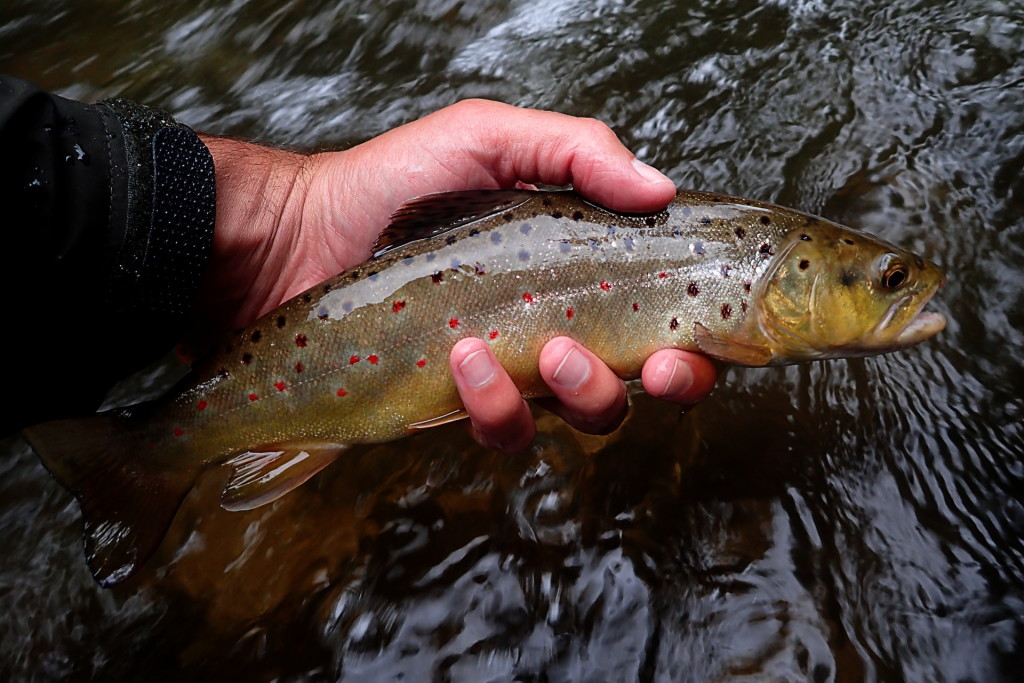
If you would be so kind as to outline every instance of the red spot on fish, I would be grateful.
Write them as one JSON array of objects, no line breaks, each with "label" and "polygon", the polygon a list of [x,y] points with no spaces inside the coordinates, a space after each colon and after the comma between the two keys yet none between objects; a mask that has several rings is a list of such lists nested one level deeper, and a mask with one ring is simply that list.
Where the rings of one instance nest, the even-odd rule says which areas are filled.
[{"label": "red spot on fish", "polygon": [[529,293],[525,293],[522,295],[522,299],[528,304],[533,304],[534,300],[533,296]]},{"label": "red spot on fish", "polygon": [[350,365],[354,365],[360,361],[360,357],[358,355],[354,355],[350,357],[349,362]]},{"label": "red spot on fish", "polygon": [[489,338],[492,340],[496,339],[499,335],[499,331],[497,330],[491,330],[489,334]]},{"label": "red spot on fish", "polygon": [[416,363],[417,367],[422,368],[426,365],[426,360],[421,358]]},{"label": "red spot on fish", "polygon": [[569,307],[566,311],[566,315],[567,319],[572,320],[575,314],[573,307]]},{"label": "red spot on fish", "polygon": [[176,426],[173,430],[173,434],[176,436],[181,436],[185,433],[184,432],[181,428],[177,427]]},{"label": "red spot on fish", "polygon": [[307,347],[307,337],[303,334],[297,334],[295,338],[295,342],[298,347]]},{"label": "red spot on fish", "polygon": [[632,310],[637,313],[640,309],[640,308],[639,304],[637,302],[633,302],[632,305]]},{"label": "red spot on fish", "polygon": [[663,271],[660,271],[658,275],[659,278],[662,279],[666,278],[668,276],[667,272]]},{"label": "red spot on fish", "polygon": [[277,390],[280,391],[284,391],[287,387],[286,383],[282,381],[277,381],[274,385]]},{"label": "red spot on fish", "polygon": [[208,406],[208,402],[204,399],[203,399],[198,402],[196,409],[199,411],[205,410]]},{"label": "red spot on fish", "polygon": [[254,393],[249,393],[248,397],[250,401],[254,401],[258,400],[259,396]]},{"label": "red spot on fish", "polygon": [[304,368],[304,364],[301,362],[297,362],[294,367],[295,371],[299,373],[303,372]]},{"label": "red spot on fish", "polygon": [[372,354],[367,357],[368,362],[372,364],[373,365],[377,365],[379,361],[378,355]]},{"label": "red spot on fish", "polygon": [[612,287],[612,285],[606,281],[601,280],[600,285],[599,285],[601,289],[605,291],[609,291]]},{"label": "red spot on fish", "polygon": [[396,313],[404,309],[406,305],[406,301],[394,301],[392,307],[392,312]]},{"label": "red spot on fish", "polygon": [[336,391],[336,395],[339,397],[343,397],[347,395],[348,393],[344,388],[340,388]]},{"label": "red spot on fish", "polygon": [[459,321],[458,319],[453,317],[448,322],[449,327],[453,329],[457,328],[459,325]]}]

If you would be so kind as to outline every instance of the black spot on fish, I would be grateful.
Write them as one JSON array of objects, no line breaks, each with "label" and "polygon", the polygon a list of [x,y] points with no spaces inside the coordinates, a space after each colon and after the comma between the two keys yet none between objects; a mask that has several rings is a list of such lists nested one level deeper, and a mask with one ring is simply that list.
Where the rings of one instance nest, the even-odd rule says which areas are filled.
[{"label": "black spot on fish", "polygon": [[812,239],[809,235],[805,234],[801,234],[800,239],[803,241],[812,241]]},{"label": "black spot on fish", "polygon": [[696,282],[690,282],[686,290],[688,295],[695,297],[699,294],[699,288]]},{"label": "black spot on fish", "polygon": [[332,287],[331,284],[326,284],[323,286],[323,290],[326,294],[330,292]]},{"label": "black spot on fish", "polygon": [[648,227],[654,227],[656,223],[655,217],[651,216],[647,216],[649,217],[645,217],[644,222]]},{"label": "black spot on fish", "polygon": [[673,317],[670,322],[669,326],[671,330],[675,330],[679,328],[679,323],[677,318]]},{"label": "black spot on fish", "polygon": [[690,207],[686,206],[684,206],[681,211],[682,215],[687,217],[691,215],[692,211]]},{"label": "black spot on fish", "polygon": [[592,250],[593,251],[597,251],[599,248],[598,241],[594,238],[590,238],[589,237],[588,242]]},{"label": "black spot on fish", "polygon": [[762,225],[768,225],[771,223],[771,219],[767,216],[761,216],[760,221]]},{"label": "black spot on fish", "polygon": [[721,315],[723,319],[727,319],[731,316],[732,312],[732,306],[728,303],[723,303],[721,307]]},{"label": "black spot on fish", "polygon": [[308,294],[303,295],[303,301],[306,303],[310,303],[312,299],[311,295],[307,293]]},{"label": "black spot on fish", "polygon": [[551,213],[552,218],[557,219],[561,219],[563,216],[562,212],[558,210],[556,210]]},{"label": "black spot on fish", "polygon": [[434,261],[436,258],[436,253],[432,252],[431,252],[426,255],[426,259],[429,263],[430,262]]},{"label": "black spot on fish", "polygon": [[691,252],[697,255],[704,255],[705,251],[703,243],[699,241],[694,241],[688,246]]},{"label": "black spot on fish", "polygon": [[353,302],[347,301],[342,304],[343,311],[346,313],[350,313],[353,310],[354,306]]},{"label": "black spot on fish", "polygon": [[253,358],[252,354],[248,353],[244,353],[241,359],[241,362],[246,365],[250,364]]},{"label": "black spot on fish", "polygon": [[805,259],[804,259],[799,262],[799,268],[802,270],[806,270],[810,265],[810,264],[809,260]]},{"label": "black spot on fish", "polygon": [[678,227],[673,227],[672,232],[672,236],[677,238],[682,236],[682,232],[680,228]]},{"label": "black spot on fish", "polygon": [[580,221],[584,218],[584,214],[580,211],[578,210],[573,212],[572,219],[575,221]]},{"label": "black spot on fish", "polygon": [[741,308],[742,312],[746,313],[748,309],[748,305],[745,301],[741,301]]},{"label": "black spot on fish", "polygon": [[445,242],[448,245],[452,245],[457,241],[457,237],[454,235],[450,235],[446,237]]},{"label": "black spot on fish", "polygon": [[222,379],[227,378],[229,374],[227,370],[224,368],[220,368],[218,372],[218,376]]},{"label": "black spot on fish", "polygon": [[317,311],[317,317],[321,320],[325,320],[329,317],[329,312],[326,307],[320,306]]},{"label": "black spot on fish", "polygon": [[277,319],[276,323],[278,328],[283,328],[286,324],[286,318],[283,316],[279,316]]},{"label": "black spot on fish", "polygon": [[530,260],[530,254],[526,249],[521,249],[518,253],[518,259],[523,262],[526,262]]},{"label": "black spot on fish", "polygon": [[250,340],[254,343],[259,342],[262,336],[261,331],[256,329],[250,336]]},{"label": "black spot on fish", "polygon": [[501,233],[495,231],[491,233],[490,240],[491,238],[492,243],[496,244],[500,244],[503,238]]},{"label": "black spot on fish", "polygon": [[732,269],[732,265],[724,264],[719,267],[722,277],[729,277]]},{"label": "black spot on fish", "polygon": [[770,244],[766,242],[761,245],[759,249],[760,254],[762,259],[767,259],[774,254],[774,250]]},{"label": "black spot on fish", "polygon": [[610,224],[607,228],[607,235],[611,236],[615,235],[617,230],[616,226]]},{"label": "black spot on fish", "polygon": [[502,215],[502,217],[506,222],[510,222],[512,221],[514,216],[512,212],[507,212]]},{"label": "black spot on fish", "polygon": [[414,257],[410,256],[403,258],[402,261],[403,265],[407,266],[411,265],[414,261]]},{"label": "black spot on fish", "polygon": [[438,284],[442,281],[443,277],[443,273],[439,271],[432,274],[431,277],[433,283]]},{"label": "black spot on fish", "polygon": [[477,228],[471,228],[469,232],[469,237],[474,237],[480,234],[480,230]]},{"label": "black spot on fish", "polygon": [[485,265],[478,262],[474,263],[474,274],[478,276],[484,275],[486,271],[485,269]]},{"label": "black spot on fish", "polygon": [[745,228],[741,227],[737,227],[734,232],[738,238],[742,239],[746,236],[746,232]]},{"label": "black spot on fish", "polygon": [[712,224],[712,220],[710,216],[703,216],[700,220],[701,224],[708,226]]},{"label": "black spot on fish", "polygon": [[844,286],[850,287],[857,279],[856,274],[852,272],[848,271],[843,271],[840,277],[840,283]]},{"label": "black spot on fish", "polygon": [[746,292],[750,292],[751,291],[752,281],[747,280],[743,284],[743,288]]},{"label": "black spot on fish", "polygon": [[634,251],[634,242],[632,238],[626,237],[623,242],[624,242],[624,246],[627,251]]},{"label": "black spot on fish", "polygon": [[546,207],[550,207],[552,204],[551,200],[549,197],[545,196],[542,200],[542,204]]},{"label": "black spot on fish", "polygon": [[532,225],[528,223],[522,223],[519,229],[523,235],[528,235],[532,229]]}]

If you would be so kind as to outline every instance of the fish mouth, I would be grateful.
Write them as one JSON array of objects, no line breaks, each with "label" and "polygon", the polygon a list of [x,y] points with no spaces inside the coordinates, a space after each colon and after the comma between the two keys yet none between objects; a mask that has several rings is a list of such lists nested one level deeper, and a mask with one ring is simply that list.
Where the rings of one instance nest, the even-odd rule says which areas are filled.
[{"label": "fish mouth", "polygon": [[947,322],[945,316],[939,313],[923,310],[938,288],[937,286],[920,298],[916,305],[916,310],[894,337],[888,329],[907,307],[913,305],[915,294],[908,294],[894,302],[887,311],[885,315],[875,328],[875,334],[884,337],[891,337],[893,346],[900,347],[909,346],[930,338],[944,329]]}]

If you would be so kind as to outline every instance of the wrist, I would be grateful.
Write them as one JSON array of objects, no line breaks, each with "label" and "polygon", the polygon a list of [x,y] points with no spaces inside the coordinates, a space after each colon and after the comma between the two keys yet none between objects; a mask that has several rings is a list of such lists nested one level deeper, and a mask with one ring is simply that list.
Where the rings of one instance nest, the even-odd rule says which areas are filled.
[{"label": "wrist", "polygon": [[218,326],[237,327],[245,324],[283,300],[287,294],[288,278],[264,276],[268,273],[280,274],[288,269],[300,242],[305,201],[310,182],[313,157],[238,140],[201,134],[200,137],[214,158],[216,182],[216,219],[211,259],[204,287],[204,309]]}]

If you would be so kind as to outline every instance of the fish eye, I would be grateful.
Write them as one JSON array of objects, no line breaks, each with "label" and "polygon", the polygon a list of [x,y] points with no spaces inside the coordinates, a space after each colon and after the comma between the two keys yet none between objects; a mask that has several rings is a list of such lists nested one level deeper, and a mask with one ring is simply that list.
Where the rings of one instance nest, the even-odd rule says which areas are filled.
[{"label": "fish eye", "polygon": [[881,261],[879,282],[882,288],[893,291],[897,289],[906,283],[909,278],[909,269],[899,257],[893,254],[887,254]]}]

